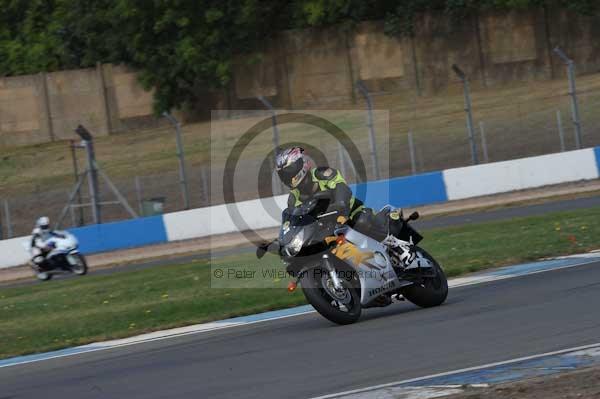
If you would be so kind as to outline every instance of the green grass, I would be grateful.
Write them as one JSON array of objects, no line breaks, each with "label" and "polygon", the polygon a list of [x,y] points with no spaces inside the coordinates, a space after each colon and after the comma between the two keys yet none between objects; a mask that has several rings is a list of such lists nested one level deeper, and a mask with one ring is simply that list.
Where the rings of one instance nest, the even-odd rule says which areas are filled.
[{"label": "green grass", "polygon": [[[304,298],[298,290],[292,295],[282,288],[286,281],[262,280],[263,286],[278,287],[255,289],[233,288],[223,289],[211,288],[211,270],[237,268],[273,267],[279,262],[273,257],[259,261],[250,255],[222,258],[210,264],[206,261],[199,261],[188,264],[101,276],[89,276],[25,287],[0,289],[0,358],[73,346],[91,342],[128,336],[150,331],[304,304]],[[449,276],[551,256],[583,252],[600,247],[600,207],[512,220],[428,231],[423,246],[441,262]],[[246,287],[249,283],[245,281],[236,281]]]}]

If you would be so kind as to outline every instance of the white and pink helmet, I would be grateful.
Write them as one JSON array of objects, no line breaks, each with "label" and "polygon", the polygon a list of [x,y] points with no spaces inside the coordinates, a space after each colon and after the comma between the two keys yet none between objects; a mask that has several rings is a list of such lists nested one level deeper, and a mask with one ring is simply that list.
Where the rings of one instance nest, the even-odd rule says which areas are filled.
[{"label": "white and pink helmet", "polygon": [[276,170],[282,182],[287,186],[291,188],[296,188],[308,174],[312,167],[312,162],[308,156],[304,155],[304,149],[300,147],[292,147],[279,152],[276,157]]}]

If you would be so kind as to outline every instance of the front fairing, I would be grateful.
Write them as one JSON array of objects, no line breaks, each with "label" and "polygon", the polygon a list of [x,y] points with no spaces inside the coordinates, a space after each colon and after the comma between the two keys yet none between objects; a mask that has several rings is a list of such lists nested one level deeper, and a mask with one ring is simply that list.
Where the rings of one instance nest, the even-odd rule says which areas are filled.
[{"label": "front fairing", "polygon": [[281,254],[285,257],[293,257],[298,255],[305,246],[309,245],[313,238],[318,222],[314,217],[308,214],[292,214],[288,212],[284,212],[282,225],[281,226],[279,236],[279,242],[281,250]]},{"label": "front fairing", "polygon": [[[304,258],[309,255],[321,252],[326,248],[325,237],[332,234],[332,227],[326,220],[317,218],[311,213],[304,213],[300,211],[293,211],[285,210],[282,216],[282,223],[279,236],[280,253],[287,263],[293,261],[293,258]],[[285,250],[290,248],[294,250]]]},{"label": "front fairing", "polygon": [[46,242],[47,245],[52,243],[53,249],[48,255],[48,257],[56,256],[57,255],[77,252],[78,246],[78,241],[75,236],[65,231],[55,231],[53,234]]}]

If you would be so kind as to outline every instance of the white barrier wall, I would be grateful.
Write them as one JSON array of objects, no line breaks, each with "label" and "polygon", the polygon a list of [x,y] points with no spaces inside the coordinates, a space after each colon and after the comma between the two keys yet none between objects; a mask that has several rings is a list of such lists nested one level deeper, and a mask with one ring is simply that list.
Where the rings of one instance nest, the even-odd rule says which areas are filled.
[{"label": "white barrier wall", "polygon": [[27,263],[29,260],[29,255],[23,244],[31,240],[31,236],[27,236],[23,237],[19,237],[0,241],[0,268],[3,268],[15,266]]},{"label": "white barrier wall", "polygon": [[487,195],[568,182],[599,178],[594,148],[580,150],[487,164],[444,170],[443,174],[447,192],[448,200],[455,200]]},{"label": "white barrier wall", "polygon": [[[574,151],[452,169],[444,171],[393,179],[389,181],[368,182],[371,194],[381,192],[386,193],[385,200],[391,197],[397,206],[408,200],[411,205],[421,205],[468,198],[582,180],[599,178],[600,151],[599,147]],[[234,232],[244,229],[259,229],[279,226],[281,211],[286,207],[287,195],[279,196],[166,214],[161,217],[154,217],[83,227],[74,233],[80,238],[82,251],[87,248],[88,253],[98,252],[153,243],[176,241]],[[22,265],[28,261],[28,254],[21,244],[29,237],[0,241],[0,268]],[[237,211],[240,216],[238,221],[232,209]],[[411,200],[408,193],[418,193]],[[392,196],[389,191],[392,187],[396,187]],[[136,240],[124,240],[123,236]]]},{"label": "white barrier wall", "polygon": [[[287,205],[287,194],[275,197],[239,202],[235,204],[222,205],[166,214],[163,216],[168,241],[174,241],[228,233],[240,230],[230,214],[228,207],[236,207],[246,225],[251,229],[259,229],[279,226],[281,212]],[[264,205],[270,202],[273,206],[271,212],[276,218],[269,214]]]}]

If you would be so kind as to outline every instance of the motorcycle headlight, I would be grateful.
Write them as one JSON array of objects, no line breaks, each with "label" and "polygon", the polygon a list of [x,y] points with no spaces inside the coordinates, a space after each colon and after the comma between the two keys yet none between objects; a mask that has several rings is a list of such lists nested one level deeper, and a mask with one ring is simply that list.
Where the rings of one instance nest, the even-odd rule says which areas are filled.
[{"label": "motorcycle headlight", "polygon": [[304,242],[304,230],[301,230],[285,247],[286,251],[289,256],[293,256],[297,255],[300,251]]}]

